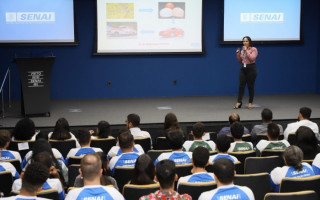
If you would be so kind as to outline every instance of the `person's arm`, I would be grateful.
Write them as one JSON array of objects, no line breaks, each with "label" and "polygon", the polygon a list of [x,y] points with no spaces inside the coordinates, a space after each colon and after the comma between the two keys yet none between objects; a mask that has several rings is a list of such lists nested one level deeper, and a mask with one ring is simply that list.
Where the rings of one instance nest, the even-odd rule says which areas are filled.
[{"label": "person's arm", "polygon": [[257,55],[258,57],[258,52],[256,48],[254,47],[252,47],[246,50],[246,55],[247,59],[251,62],[255,62]]},{"label": "person's arm", "polygon": [[236,51],[236,57],[239,62],[242,63],[241,52],[239,47]]}]

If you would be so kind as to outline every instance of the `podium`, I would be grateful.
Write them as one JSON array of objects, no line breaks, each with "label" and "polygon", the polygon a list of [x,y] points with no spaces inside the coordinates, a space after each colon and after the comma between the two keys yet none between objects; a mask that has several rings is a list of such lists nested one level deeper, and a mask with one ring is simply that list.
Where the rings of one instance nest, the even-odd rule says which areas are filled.
[{"label": "podium", "polygon": [[34,115],[41,115],[50,116],[50,83],[52,67],[55,60],[55,56],[51,56],[47,57],[39,57],[15,58],[14,61],[17,65],[19,69],[22,91],[22,107],[21,111],[23,115],[27,116]]}]

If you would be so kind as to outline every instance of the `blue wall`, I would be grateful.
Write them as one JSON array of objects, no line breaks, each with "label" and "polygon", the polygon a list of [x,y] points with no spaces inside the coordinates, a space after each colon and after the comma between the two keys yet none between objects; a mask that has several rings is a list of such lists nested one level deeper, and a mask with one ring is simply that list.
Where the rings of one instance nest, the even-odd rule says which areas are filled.
[{"label": "blue wall", "polygon": [[[0,47],[0,75],[4,74],[6,68],[12,65],[12,89],[13,99],[20,99],[20,89],[19,74],[16,66],[11,62],[15,53],[20,54],[32,52],[36,54],[46,51],[51,51],[55,54],[56,59],[52,73],[51,88],[51,99],[58,99],[140,97],[183,96],[214,95],[237,95],[237,86],[239,65],[235,58],[235,50],[240,45],[219,45],[222,23],[222,14],[223,0],[204,0],[203,28],[204,32],[204,43],[207,54],[201,55],[154,55],[132,56],[92,56],[95,39],[95,0],[81,0],[76,2],[76,21],[79,40],[79,46],[45,47]],[[259,73],[256,83],[256,94],[282,94],[305,93],[320,93],[320,59],[319,18],[320,6],[318,0],[304,0],[303,5],[303,20],[302,27],[304,43],[300,45],[256,45],[259,51],[257,65]],[[106,86],[108,81],[112,82],[111,87]],[[177,85],[173,85],[173,80],[177,80]]]}]

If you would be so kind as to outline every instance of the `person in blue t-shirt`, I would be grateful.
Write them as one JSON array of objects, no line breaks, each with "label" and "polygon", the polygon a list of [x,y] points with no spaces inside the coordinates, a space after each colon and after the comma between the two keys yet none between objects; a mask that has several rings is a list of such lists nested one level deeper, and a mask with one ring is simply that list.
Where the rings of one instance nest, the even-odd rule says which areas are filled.
[{"label": "person in blue t-shirt", "polygon": [[217,183],[217,189],[216,189],[210,191],[204,192],[200,195],[199,200],[218,199],[228,199],[249,200],[255,200],[252,190],[245,186],[240,186],[234,185],[234,179],[235,171],[233,162],[229,159],[225,158],[218,158],[213,165],[213,167],[214,177]]},{"label": "person in blue t-shirt", "polygon": [[21,162],[21,157],[19,153],[20,152],[8,150],[7,149],[10,143],[11,139],[11,135],[9,131],[7,130],[0,130],[0,161],[6,160],[17,159]]}]

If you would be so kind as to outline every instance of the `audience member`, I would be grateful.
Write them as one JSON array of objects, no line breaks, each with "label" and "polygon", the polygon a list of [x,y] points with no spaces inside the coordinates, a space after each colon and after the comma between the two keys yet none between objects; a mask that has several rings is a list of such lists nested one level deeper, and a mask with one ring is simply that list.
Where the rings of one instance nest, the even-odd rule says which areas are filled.
[{"label": "audience member", "polygon": [[[270,109],[266,108],[262,110],[261,115],[262,120],[262,124],[255,125],[252,129],[251,131],[251,135],[252,141],[256,141],[257,139],[257,134],[262,133],[267,133],[267,129],[269,124],[272,123],[273,115],[272,111]],[[279,124],[276,125],[279,127],[279,132],[282,133],[283,133],[283,127]]]},{"label": "audience member", "polygon": [[12,141],[17,140],[30,140],[34,141],[37,133],[36,134],[35,126],[34,122],[30,119],[29,118],[25,118],[20,120],[19,120],[15,126],[15,127],[12,133]]},{"label": "audience member", "polygon": [[316,175],[320,175],[320,153],[318,153],[314,159],[312,165],[313,170],[315,174]]},{"label": "audience member", "polygon": [[180,126],[177,118],[175,114],[173,113],[169,113],[165,116],[164,127],[165,132],[163,136],[167,136],[166,135],[169,131],[173,131],[177,130],[178,131],[182,131],[181,127]]},{"label": "audience member", "polygon": [[211,156],[210,155],[209,162],[215,162],[216,159],[221,158],[227,158],[234,162],[238,161],[239,160],[235,157],[227,153],[230,147],[231,142],[231,138],[224,134],[217,136],[216,146],[219,153]]},{"label": "audience member", "polygon": [[207,148],[199,146],[193,152],[191,161],[193,165],[193,167],[191,171],[192,175],[184,176],[185,177],[180,177],[178,181],[177,188],[178,188],[180,183],[183,182],[207,182],[214,181],[214,177],[213,173],[208,173],[205,168],[209,164],[208,159],[209,161],[209,152]]},{"label": "audience member", "polygon": [[239,122],[235,121],[237,122],[232,123],[230,130],[231,130],[231,134],[234,140],[234,142],[232,142],[230,146],[231,146],[228,151],[231,152],[237,152],[253,150],[253,144],[250,142],[248,142],[242,141],[242,138],[244,129],[243,125]]},{"label": "audience member", "polygon": [[82,157],[87,154],[92,153],[101,152],[103,151],[99,148],[94,147],[90,147],[91,141],[91,135],[88,130],[84,129],[78,131],[78,141],[81,147],[79,148],[72,148],[69,152],[66,157],[66,162],[68,165],[68,159],[73,156],[78,156]]},{"label": "audience member", "polygon": [[299,147],[302,151],[304,155],[304,159],[307,160],[313,160],[318,153],[320,153],[320,148],[318,144],[317,140],[313,131],[308,127],[305,126],[301,126],[297,129],[296,134],[296,143],[295,145]]},{"label": "audience member", "polygon": [[[48,172],[50,173],[49,177],[46,181],[42,186],[42,190],[52,189],[53,188],[57,189],[59,195],[59,199],[62,200],[63,200],[65,196],[64,189],[62,185],[62,180],[61,182],[60,176],[57,170],[53,164],[52,155],[51,155],[47,152],[39,152],[34,158],[33,163],[36,162],[41,163],[46,167]],[[14,181],[12,188],[12,190],[17,190],[19,191],[21,189],[22,181],[21,179],[18,179]],[[25,174],[22,174],[22,178],[24,175]]]},{"label": "audience member", "polygon": [[122,154],[119,155],[112,158],[111,158],[109,167],[114,175],[115,169],[118,166],[134,166],[137,158],[140,156],[140,153],[137,153],[133,151],[134,145],[134,139],[132,135],[129,131],[128,131],[120,134],[118,138],[119,140],[119,144]]},{"label": "audience member", "polygon": [[107,121],[103,121],[103,120],[99,122],[97,126],[96,132],[95,134],[93,130],[90,130],[90,133],[94,133],[93,139],[106,138],[110,138],[108,137],[114,138],[111,135],[111,129],[110,125]]},{"label": "audience member", "polygon": [[1,153],[0,161],[6,160],[17,159],[21,162],[21,157],[19,153],[20,152],[8,150],[7,149],[10,143],[11,139],[11,135],[9,131],[7,130],[0,130],[0,155]]},{"label": "audience member", "polygon": [[155,167],[151,158],[146,154],[141,154],[136,161],[132,179],[131,178],[130,184],[141,185],[152,184],[156,182],[154,182],[155,174]]},{"label": "audience member", "polygon": [[59,118],[56,123],[55,128],[54,126],[54,131],[49,133],[48,135],[49,139],[56,140],[65,140],[69,139],[77,141],[76,142],[76,147],[79,148],[80,148],[80,144],[78,142],[76,138],[70,131],[69,125],[68,121],[64,118]]},{"label": "audience member", "polygon": [[41,163],[37,162],[34,162],[27,167],[26,170],[23,175],[22,180],[22,184],[21,189],[19,195],[15,196],[8,197],[2,199],[11,200],[41,200],[46,198],[40,198],[35,195],[42,190],[43,183],[44,184],[49,177],[49,172],[46,166]]},{"label": "audience member", "polygon": [[283,155],[284,161],[286,165],[282,167],[278,167],[271,171],[270,175],[271,179],[271,186],[275,192],[279,192],[279,187],[282,179],[286,177],[306,177],[313,176],[314,174],[312,167],[307,163],[302,163],[303,157],[303,153],[301,149],[299,147],[292,145],[285,150]]},{"label": "audience member", "polygon": [[298,117],[299,121],[297,122],[292,123],[288,124],[284,132],[284,137],[287,141],[289,133],[293,133],[301,126],[306,126],[310,128],[314,133],[318,141],[320,141],[319,129],[317,124],[311,121],[310,120],[311,115],[312,111],[310,108],[306,107],[301,107],[303,108],[300,108]]},{"label": "audience member", "polygon": [[172,150],[172,152],[167,152],[160,154],[160,156],[156,159],[154,163],[155,165],[160,161],[166,159],[167,159],[171,160],[175,162],[175,164],[183,164],[190,163],[191,161],[192,156],[192,152],[184,152],[182,151],[182,147],[184,140],[184,136],[182,132],[177,130],[176,131],[172,131],[168,132],[167,136],[167,140]]},{"label": "audience member", "polygon": [[165,159],[157,163],[156,168],[156,179],[159,181],[160,185],[160,190],[157,191],[148,195],[140,197],[140,200],[160,200],[164,199],[177,200],[191,200],[192,198],[190,195],[186,194],[181,195],[177,192],[174,189],[174,185],[175,181],[177,181],[178,177],[176,173],[175,172],[175,164],[173,161]]},{"label": "audience member", "polygon": [[140,119],[139,115],[135,114],[130,114],[127,116],[126,123],[127,127],[130,131],[134,138],[145,137],[149,137],[151,140],[151,138],[150,134],[146,131],[143,131],[139,128],[140,124]]},{"label": "audience member", "polygon": [[20,175],[19,174],[14,166],[9,162],[5,162],[1,161],[0,164],[0,172],[5,171],[10,171],[12,175],[13,179],[18,179]]},{"label": "audience member", "polygon": [[80,174],[83,179],[84,187],[70,190],[65,199],[65,200],[84,199],[106,199],[104,200],[111,199],[124,200],[124,199],[120,192],[116,189],[112,187],[108,186],[104,186],[100,185],[100,181],[102,174],[102,170],[101,168],[102,164],[100,158],[97,154],[87,154],[82,158],[80,166]]},{"label": "audience member", "polygon": [[234,180],[235,170],[233,162],[229,159],[225,158],[218,158],[213,165],[213,167],[214,177],[217,183],[217,189],[215,189],[210,191],[204,192],[200,195],[199,200],[216,199],[229,199],[254,200],[254,196],[252,190],[245,186],[240,186],[234,185]]},{"label": "audience member", "polygon": [[290,146],[289,142],[287,140],[283,140],[279,141],[278,139],[280,135],[280,130],[278,125],[274,123],[270,122],[272,123],[269,123],[267,129],[267,133],[268,141],[266,140],[260,140],[256,146],[256,151],[259,156],[261,152],[266,149],[267,150],[283,150]]},{"label": "audience member", "polygon": [[[103,152],[98,152],[95,154],[99,155],[100,159],[101,159],[102,165],[101,167],[103,171],[102,170],[102,175],[100,179],[101,185],[113,185],[118,191],[118,188],[116,180],[108,174],[109,162],[105,153]],[[83,179],[81,176],[82,175],[78,175],[75,180],[74,185],[74,187],[82,187],[84,186]]]},{"label": "audience member", "polygon": [[201,138],[204,136],[205,132],[204,128],[204,124],[200,122],[196,123],[195,123],[192,128],[191,133],[193,136],[194,140],[192,141],[185,141],[183,145],[183,151],[189,151],[193,152],[198,146],[201,146],[206,148],[210,151],[214,151],[216,147],[215,148],[215,143],[212,141],[205,141]]},{"label": "audience member", "polygon": [[[240,116],[236,113],[231,113],[231,115],[229,117],[229,126],[227,127],[223,127],[219,132],[217,135],[218,136],[224,134],[230,134],[231,132],[230,128],[233,123],[236,122],[240,122]],[[248,129],[245,126],[244,128],[244,134],[248,134],[250,133]]]}]

